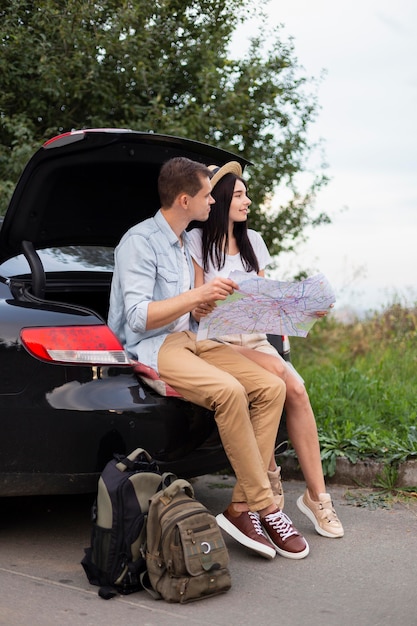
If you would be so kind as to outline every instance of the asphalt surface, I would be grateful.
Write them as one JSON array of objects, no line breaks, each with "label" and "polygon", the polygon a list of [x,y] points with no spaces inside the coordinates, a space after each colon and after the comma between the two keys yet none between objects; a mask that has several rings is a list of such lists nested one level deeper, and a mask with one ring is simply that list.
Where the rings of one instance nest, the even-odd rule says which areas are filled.
[{"label": "asphalt surface", "polygon": [[[0,624],[10,626],[123,625],[158,626],[197,625],[226,626],[264,624],[278,624],[282,626],[374,626],[398,624],[412,626],[417,625],[417,499],[410,503],[397,503],[391,508],[370,508],[374,499],[368,490],[332,485],[331,491],[336,508],[345,528],[343,539],[327,539],[316,534],[311,523],[296,507],[296,499],[305,488],[301,481],[285,481],[285,511],[310,543],[310,554],[304,560],[296,561],[277,556],[272,562],[259,557],[227,537],[233,588],[226,594],[185,605],[171,604],[155,600],[145,592],[103,600],[97,596],[97,588],[89,584],[80,564],[84,548],[89,542],[90,526],[89,511],[93,496],[80,496],[4,499],[0,502]],[[228,505],[233,479],[219,476],[205,476],[194,482],[196,496],[217,515]]]}]

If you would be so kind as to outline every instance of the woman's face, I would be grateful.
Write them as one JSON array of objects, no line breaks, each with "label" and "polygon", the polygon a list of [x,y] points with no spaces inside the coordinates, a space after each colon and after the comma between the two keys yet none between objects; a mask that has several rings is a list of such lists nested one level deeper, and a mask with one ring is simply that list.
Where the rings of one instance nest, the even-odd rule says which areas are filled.
[{"label": "woman's face", "polygon": [[249,208],[251,201],[247,195],[246,190],[244,183],[240,180],[236,180],[234,191],[229,210],[229,222],[233,223],[238,222],[242,222],[247,220],[247,216],[249,212]]}]

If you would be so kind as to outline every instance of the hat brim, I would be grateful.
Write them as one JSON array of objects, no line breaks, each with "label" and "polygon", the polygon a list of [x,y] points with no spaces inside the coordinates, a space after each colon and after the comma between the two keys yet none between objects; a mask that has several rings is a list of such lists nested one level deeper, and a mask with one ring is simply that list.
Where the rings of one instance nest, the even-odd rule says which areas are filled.
[{"label": "hat brim", "polygon": [[217,169],[218,166],[209,166],[209,169],[216,171],[211,178],[212,190],[220,180],[227,174],[232,173],[238,177],[242,177],[242,169],[241,164],[235,161],[231,161],[222,166],[220,169]]}]

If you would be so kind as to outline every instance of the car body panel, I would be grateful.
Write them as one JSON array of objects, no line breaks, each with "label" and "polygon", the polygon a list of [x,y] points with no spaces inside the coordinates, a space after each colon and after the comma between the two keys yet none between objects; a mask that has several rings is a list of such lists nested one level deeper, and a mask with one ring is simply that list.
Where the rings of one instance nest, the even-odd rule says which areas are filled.
[{"label": "car body panel", "polygon": [[22,330],[70,328],[105,328],[113,266],[113,249],[128,228],[156,212],[159,207],[157,179],[161,163],[174,156],[183,156],[209,164],[221,164],[237,159],[244,168],[248,161],[229,152],[186,139],[120,129],[96,129],[66,133],[45,143],[29,161],[19,180],[0,230],[0,451],[0,496],[93,492],[101,471],[115,453],[128,453],[138,447],[145,448],[157,461],[162,470],[189,477],[219,470],[229,465],[219,438],[212,412],[181,399],[161,396],[136,376],[130,363],[110,365],[96,357],[94,362],[60,362],[39,358],[28,350],[22,338]]},{"label": "car body panel", "polygon": [[195,141],[151,133],[136,132],[124,129],[104,129],[79,131],[48,142],[35,153],[28,163],[19,180],[7,211],[0,234],[0,262],[22,252],[22,241],[31,241],[36,249],[74,245],[115,246],[128,228],[155,213],[159,207],[157,180],[161,164],[173,156],[182,156],[208,164],[223,164],[230,160],[237,160],[244,166],[249,162],[229,152]]}]

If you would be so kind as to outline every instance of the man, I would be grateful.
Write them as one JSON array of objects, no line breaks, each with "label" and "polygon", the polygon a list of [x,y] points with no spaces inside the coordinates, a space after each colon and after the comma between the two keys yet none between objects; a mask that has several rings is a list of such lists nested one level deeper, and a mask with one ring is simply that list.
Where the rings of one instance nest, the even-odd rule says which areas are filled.
[{"label": "man", "polygon": [[223,300],[239,286],[231,280],[219,277],[194,289],[194,271],[187,247],[186,227],[194,220],[203,221],[207,219],[214,200],[211,195],[210,170],[203,165],[186,158],[179,157],[168,160],[161,168],[158,183],[161,207],[155,216],[131,228],[123,237],[115,251],[115,266],[110,298],[109,325],[122,342],[130,355],[158,371],[159,375],[186,399],[213,411],[223,446],[237,478],[230,507],[216,518],[220,526],[239,542],[270,560],[278,553],[291,558],[302,558],[308,554],[308,544],[292,525],[288,517],[276,508],[266,469],[272,455],[285,397],[285,383],[225,344],[211,340],[196,341],[196,324],[190,313],[200,304]]}]

